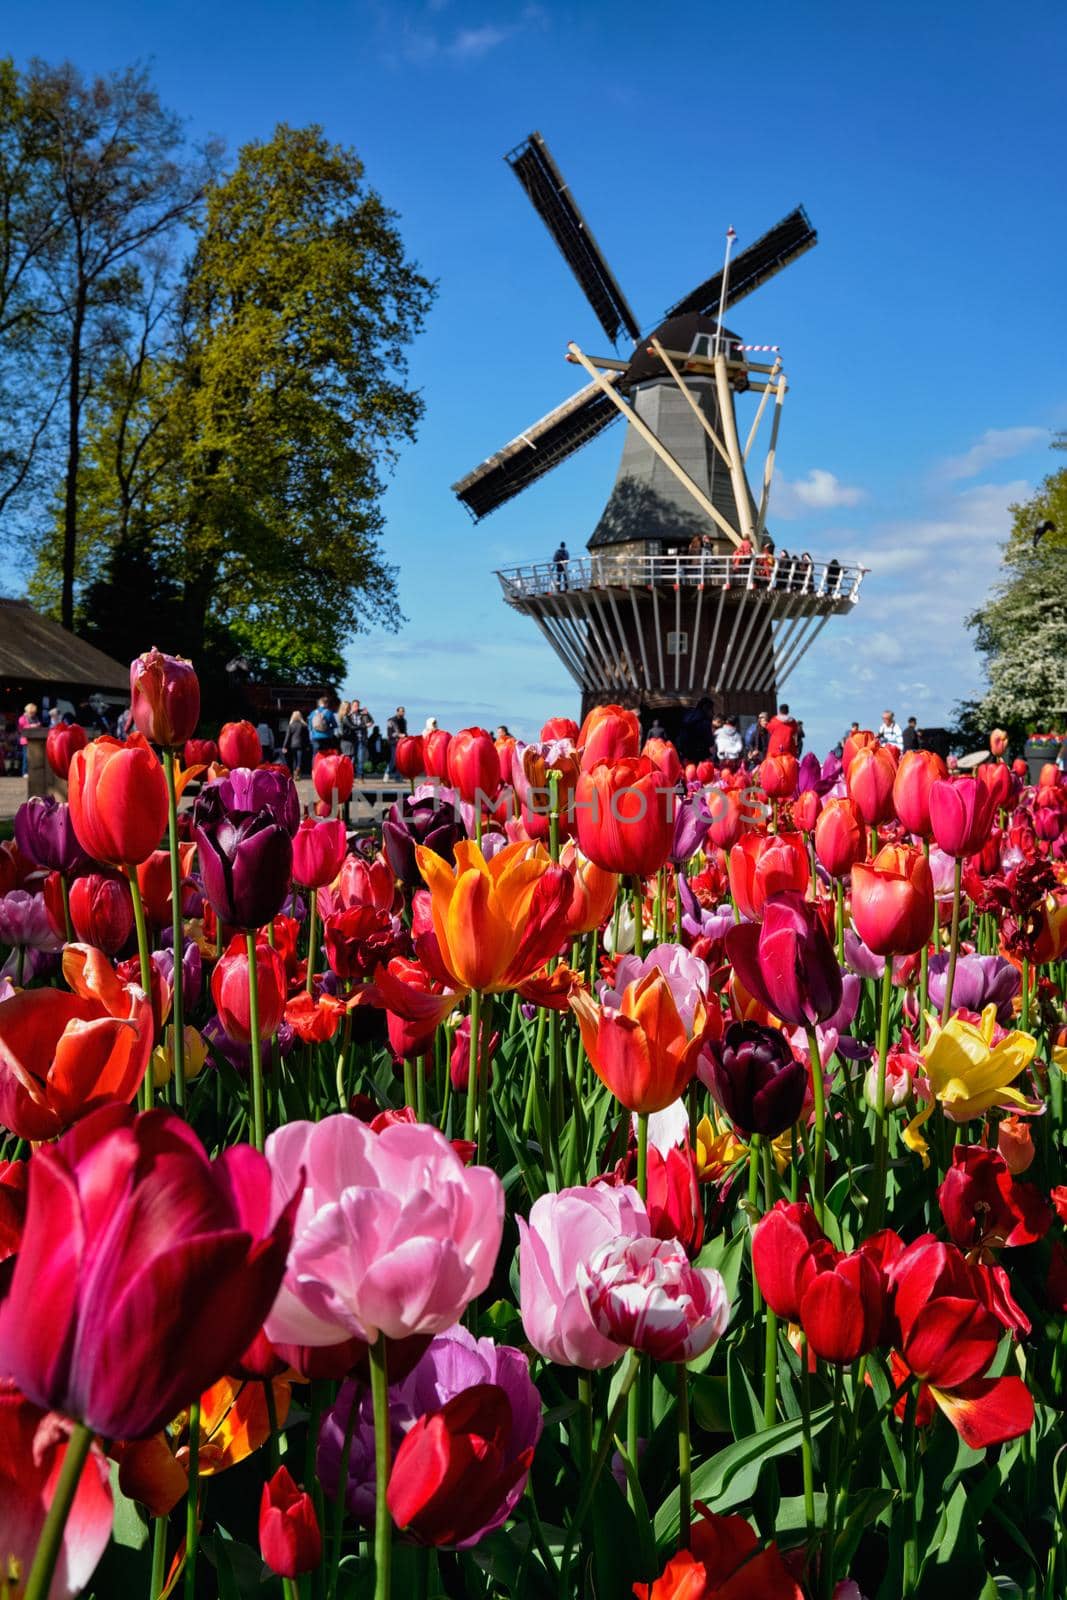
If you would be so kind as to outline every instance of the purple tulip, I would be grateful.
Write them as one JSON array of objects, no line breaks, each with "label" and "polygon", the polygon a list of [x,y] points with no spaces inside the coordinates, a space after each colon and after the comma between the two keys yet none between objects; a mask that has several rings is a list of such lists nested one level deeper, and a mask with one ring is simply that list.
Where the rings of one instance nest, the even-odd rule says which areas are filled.
[{"label": "purple tulip", "polygon": [[[880,980],[884,972],[885,962],[884,957],[874,954],[853,929],[845,929],[844,942],[847,968],[860,979]],[[912,958],[907,956],[893,958],[894,981],[899,982],[901,973]]]},{"label": "purple tulip", "polygon": [[682,929],[690,939],[705,937],[714,940],[721,940],[734,922],[732,908],[727,904],[716,909],[707,909],[701,905],[684,875],[679,874],[677,882],[682,908]]},{"label": "purple tulip", "polygon": [[[990,1004],[996,1006],[997,1021],[1004,1027],[1010,1027],[1012,1019],[1012,1001],[1021,991],[1021,973],[1006,959],[997,955],[972,954],[959,955],[954,973],[951,1007],[953,1011],[960,1008],[979,1014]],[[928,995],[930,1006],[940,1012],[944,1001],[949,961],[947,952],[931,955],[928,965]]]},{"label": "purple tulip", "polygon": [[762,924],[738,924],[725,934],[726,954],[747,992],[791,1028],[812,1025],[834,1015],[842,1004],[842,979],[836,956],[815,905],[794,892],[783,892],[767,900]]},{"label": "purple tulip", "polygon": [[19,805],[14,820],[14,837],[20,853],[39,867],[71,876],[89,867],[89,858],[79,844],[71,822],[69,806],[51,796],[36,796]]},{"label": "purple tulip", "polygon": [[[217,1015],[212,1015],[200,1030],[204,1038],[215,1053],[222,1057],[243,1076],[247,1076],[251,1068],[251,1046],[230,1039],[226,1034]],[[290,1024],[283,1022],[278,1026],[276,1047],[278,1056],[285,1059],[297,1042],[297,1037]],[[264,1068],[269,1072],[275,1044],[264,1045]]]},{"label": "purple tulip", "polygon": [[703,792],[699,790],[689,798],[676,804],[675,812],[674,835],[669,859],[677,866],[681,866],[703,847],[712,818]]},{"label": "purple tulip", "polygon": [[[504,1390],[512,1410],[512,1447],[516,1455],[536,1444],[542,1431],[541,1398],[530,1378],[528,1358],[517,1349],[497,1345],[489,1338],[476,1339],[459,1323],[445,1334],[437,1335],[406,1379],[390,1388],[389,1399],[393,1452],[419,1417],[435,1411],[473,1386],[490,1383]],[[338,1492],[344,1446],[354,1404],[359,1406],[351,1437],[345,1503],[350,1514],[365,1524],[373,1520],[376,1496],[373,1416],[370,1395],[350,1380],[342,1386],[336,1403],[325,1416],[320,1429],[317,1456],[318,1477],[331,1503]],[[507,1490],[485,1524],[463,1545],[473,1545],[504,1522],[525,1488],[525,1476]]]},{"label": "purple tulip", "polygon": [[439,793],[420,797],[405,797],[391,807],[382,825],[383,843],[388,862],[395,876],[410,888],[422,885],[422,879],[417,867],[415,854],[416,846],[423,845],[450,862],[454,862],[454,846],[466,833],[452,804],[445,803]]},{"label": "purple tulip", "polygon": [[267,807],[255,813],[241,812],[219,814],[218,820],[199,822],[195,831],[203,890],[220,920],[240,929],[253,930],[268,924],[281,909],[290,891],[293,853],[292,838]]},{"label": "purple tulip", "polygon": [[296,834],[300,819],[300,804],[295,784],[288,774],[265,768],[235,768],[225,777],[215,780],[204,787],[194,805],[194,823],[198,827],[217,822],[222,815],[254,814],[267,810],[275,822],[291,836]]},{"label": "purple tulip", "polygon": [[55,934],[43,896],[15,888],[0,898],[0,944],[17,948],[50,951],[58,950],[64,941]]},{"label": "purple tulip", "polygon": [[698,1065],[698,1076],[738,1129],[747,1134],[757,1133],[773,1139],[796,1122],[802,1110],[809,1075],[804,1065],[798,1060],[781,1030],[749,1022],[733,1022],[720,1040],[710,1042]]},{"label": "purple tulip", "polygon": [[[183,993],[184,1005],[191,1014],[200,997],[202,986],[202,960],[199,948],[192,940],[185,940],[182,961],[183,975]],[[168,986],[173,986],[174,960],[172,941],[170,946],[153,951],[151,959]],[[166,933],[172,939],[172,930],[167,928]]]}]

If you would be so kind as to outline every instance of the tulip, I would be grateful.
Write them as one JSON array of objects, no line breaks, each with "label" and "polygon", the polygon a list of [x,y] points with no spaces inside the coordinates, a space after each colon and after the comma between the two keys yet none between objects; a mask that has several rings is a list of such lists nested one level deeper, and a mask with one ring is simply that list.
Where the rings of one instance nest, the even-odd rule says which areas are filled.
[{"label": "tulip", "polygon": [[[211,979],[211,992],[219,1019],[227,1035],[236,1042],[247,1044],[251,1041],[252,1026],[249,1001],[249,957],[245,937],[236,934],[226,951],[216,964]],[[264,1041],[277,1030],[285,1010],[286,990],[285,967],[280,955],[263,940],[256,940],[256,973],[258,997],[258,1037]]]},{"label": "tulip", "polygon": [[920,1380],[968,1446],[977,1450],[1026,1434],[1034,1419],[1033,1399],[1020,1377],[989,1378],[984,1376],[996,1355],[1004,1327],[982,1299],[980,1269],[970,1266],[953,1246],[940,1244],[927,1234],[903,1250],[888,1266],[895,1344],[908,1368]]},{"label": "tulip", "polygon": [[351,798],[355,779],[354,768],[351,758],[346,755],[326,751],[315,755],[312,765],[312,778],[315,791],[321,802],[332,806],[336,795],[336,804],[345,805]]},{"label": "tulip", "polygon": [[885,845],[870,864],[858,863],[851,868],[852,918],[856,931],[870,950],[882,956],[911,954],[921,949],[931,935],[934,913],[934,891],[930,869],[920,850],[900,845]]},{"label": "tulip", "polygon": [[[198,824],[195,831],[205,895],[220,920],[234,927],[251,931],[265,925],[279,912],[288,895],[294,848],[289,833],[266,808],[254,813],[239,811],[228,814],[221,809],[221,801],[213,801],[211,811],[200,812],[208,791],[197,802]],[[199,821],[200,814],[212,820]]]},{"label": "tulip", "polygon": [[845,769],[845,777],[848,796],[855,802],[868,828],[875,828],[894,817],[894,786],[897,773],[896,759],[888,747],[875,744],[866,746],[857,751]]},{"label": "tulip", "polygon": [[386,963],[408,945],[400,921],[370,905],[362,905],[329,915],[323,923],[324,943],[329,966],[337,977],[346,980],[364,980],[380,963]]},{"label": "tulip", "polygon": [[134,927],[134,912],[129,887],[124,880],[95,873],[76,879],[70,888],[69,905],[73,928],[78,940],[113,956],[123,949],[129,940]]},{"label": "tulip", "polygon": [[976,770],[976,779],[992,794],[995,809],[1003,809],[1009,804],[1015,787],[1011,770],[1003,762],[995,761],[983,764]]},{"label": "tulip", "polygon": [[992,828],[996,806],[994,795],[974,778],[937,781],[931,786],[929,800],[931,829],[936,843],[945,853],[958,859],[974,854],[982,848]]},{"label": "tulip", "polygon": [[885,1309],[885,1296],[882,1274],[869,1255],[861,1249],[839,1257],[812,1278],[800,1297],[800,1322],[812,1352],[816,1357],[838,1364],[846,1364],[871,1351],[879,1343]]},{"label": "tulip", "polygon": [[329,888],[320,890],[316,898],[321,912],[325,915],[338,911],[365,906],[389,915],[399,912],[402,905],[389,864],[380,854],[370,859],[354,853],[346,856],[334,881]]},{"label": "tulip", "polygon": [[485,729],[467,728],[454,734],[448,747],[448,780],[457,793],[469,804],[491,806],[501,786],[500,759],[491,735]]},{"label": "tulip", "polygon": [[580,1187],[542,1195],[532,1206],[528,1222],[518,1217],[519,1237],[520,1308],[526,1339],[544,1357],[559,1364],[593,1370],[612,1365],[624,1351],[623,1344],[604,1336],[596,1329],[577,1286],[576,1272],[604,1246],[620,1237],[647,1237],[650,1232],[649,1216],[634,1188]]},{"label": "tulip", "polygon": [[223,764],[230,769],[242,768],[257,769],[262,761],[262,746],[255,728],[252,723],[246,720],[226,723],[222,728],[218,738],[219,755]]},{"label": "tulip", "polygon": [[341,818],[319,820],[303,818],[293,839],[293,877],[295,881],[311,889],[317,889],[331,883],[339,874],[347,852],[347,830]]},{"label": "tulip", "polygon": [[194,666],[184,658],[167,655],[154,648],[136,659],[130,667],[131,705],[134,725],[149,741],[169,749],[181,748],[195,732],[200,712],[200,686]]},{"label": "tulip", "polygon": [[796,792],[798,775],[798,763],[796,757],[790,754],[783,754],[766,757],[757,770],[756,776],[759,784],[769,799],[776,800],[789,798]]},{"label": "tulip", "polygon": [[904,753],[899,763],[893,785],[893,803],[897,816],[908,833],[928,841],[931,836],[929,797],[934,782],[947,780],[947,768],[942,758],[932,751],[913,750]]},{"label": "tulip", "polygon": [[834,1264],[836,1253],[822,1231],[811,1207],[804,1202],[777,1202],[757,1223],[752,1236],[752,1266],[761,1291],[770,1309],[787,1322],[800,1322],[802,1297],[818,1273],[828,1270]]},{"label": "tulip", "polygon": [[88,866],[89,858],[82,849],[74,830],[69,806],[51,796],[34,796],[19,805],[14,818],[14,837],[20,854],[40,867],[70,876]]},{"label": "tulip", "polygon": [[569,741],[554,741],[516,746],[508,775],[514,786],[520,804],[523,824],[530,838],[548,841],[551,831],[552,790],[548,773],[554,773],[558,833],[562,839],[569,831],[573,820],[572,801],[580,771],[578,755]]},{"label": "tulip", "polygon": [[538,972],[558,949],[572,891],[570,876],[562,866],[552,863],[541,846],[518,843],[505,846],[487,861],[476,844],[466,840],[455,843],[455,868],[423,846],[417,847],[417,862],[430,891],[433,925],[440,957],[455,984],[486,994],[515,988]]},{"label": "tulip", "polygon": [[[0,1504],[3,1508],[0,1537],[3,1551],[0,1569],[0,1594],[14,1598],[25,1593],[22,1582],[29,1574],[68,1451],[75,1447],[64,1419],[40,1409],[8,1382],[0,1379]],[[111,1538],[114,1511],[108,1461],[99,1444],[92,1442],[78,1478],[62,1535],[55,1573],[47,1590],[48,1600],[71,1600],[89,1589],[92,1576]]]},{"label": "tulip", "polygon": [[151,1006],[141,989],[121,983],[100,951],[73,944],[64,952],[63,971],[71,992],[50,988],[24,991],[0,1003],[0,1123],[20,1137],[35,1141],[48,1140],[107,1100],[130,1101],[142,1081],[153,1044]]},{"label": "tulip", "polygon": [[938,1191],[938,1199],[951,1241],[963,1251],[1030,1244],[1043,1237],[1050,1227],[1053,1214],[1034,1184],[1015,1183],[1007,1163],[999,1153],[980,1146],[955,1146],[951,1165]]},{"label": "tulip", "polygon": [[793,826],[806,835],[812,834],[821,811],[822,800],[815,790],[807,790],[797,796],[793,804],[791,813]]},{"label": "tulip", "polygon": [[[987,956],[972,953],[959,956],[955,969],[950,1010],[962,1009],[979,1015],[990,1004],[995,1005],[997,1022],[1005,1027],[1011,1023],[1014,1001],[1021,991],[1021,976],[1018,968],[1004,957],[993,955]],[[931,1005],[940,1013],[945,998],[949,957],[946,953],[938,953],[930,957],[928,968],[928,992]]]},{"label": "tulip", "polygon": [[678,944],[666,943],[655,946],[646,956],[626,955],[616,964],[614,981],[600,985],[600,998],[603,1004],[617,1010],[624,1006],[626,990],[635,986],[653,971],[660,972],[667,982],[682,1025],[686,1032],[692,1032],[697,1025],[697,1009],[701,1005],[707,1014],[706,1030],[709,1035],[719,1030],[719,1018],[715,1000],[710,996],[710,977],[706,963],[697,955]]},{"label": "tulip", "polygon": [[737,1128],[747,1135],[756,1134],[772,1139],[794,1125],[801,1114],[807,1086],[807,1073],[780,1030],[749,1022],[731,1022],[721,1040],[710,1042],[698,1065],[698,1075]]},{"label": "tulip", "polygon": [[687,1132],[683,1143],[670,1143],[665,1150],[659,1149],[650,1136],[647,1155],[647,1206],[652,1236],[661,1239],[678,1239],[691,1257],[699,1251],[704,1237],[704,1216],[699,1194],[696,1164]]},{"label": "tulip", "polygon": [[273,1174],[275,1214],[299,1195],[294,1237],[284,1282],[264,1327],[271,1341],[318,1346],[336,1344],[353,1337],[372,1344],[381,1333],[390,1339],[442,1332],[460,1319],[468,1303],[487,1288],[500,1246],[504,1207],[502,1185],[493,1171],[477,1165],[465,1168],[444,1136],[428,1125],[394,1125],[377,1134],[353,1117],[342,1113],[315,1123],[292,1121],[269,1136],[266,1150]]},{"label": "tulip", "polygon": [[318,1568],[322,1555],[322,1539],[313,1500],[307,1492],[299,1490],[287,1468],[282,1464],[263,1487],[259,1511],[259,1547],[263,1561],[275,1573],[285,1578],[293,1578]]},{"label": "tulip", "polygon": [[[454,1033],[449,1065],[451,1087],[458,1092],[466,1092],[469,1087],[472,1049],[471,1040],[471,1017],[463,1018]],[[495,1031],[487,1037],[484,1027],[480,1031],[480,1051],[479,1062],[488,1061],[489,1082],[492,1083],[492,1062],[500,1043],[500,1033]]]},{"label": "tulip", "polygon": [[549,718],[543,726],[539,735],[540,741],[558,740],[567,739],[573,744],[579,744],[579,725],[572,719],[560,716]]},{"label": "tulip", "polygon": [[1009,745],[1009,736],[1005,730],[996,727],[989,734],[989,749],[994,758],[1002,758],[1007,752]]},{"label": "tulip", "polygon": [[[773,1540],[760,1551],[757,1534],[742,1516],[716,1514],[699,1504],[700,1521],[692,1527],[690,1545],[669,1560],[664,1570],[653,1584],[636,1583],[633,1591],[638,1600],[797,1600],[803,1600],[802,1591],[780,1556]],[[835,1593],[834,1600],[852,1600],[847,1596]]]},{"label": "tulip", "polygon": [[618,887],[618,876],[598,866],[583,855],[573,841],[567,841],[560,854],[560,865],[571,875],[572,895],[562,933],[563,940],[571,940],[598,930],[613,910]]},{"label": "tulip", "polygon": [[415,888],[421,881],[416,858],[416,846],[424,845],[450,864],[454,862],[454,845],[465,833],[462,823],[451,807],[442,803],[436,795],[424,794],[422,798],[406,796],[391,807],[382,824],[383,847],[393,875],[409,888]]},{"label": "tulip", "polygon": [[675,806],[675,818],[670,860],[677,867],[684,865],[700,850],[704,848],[711,822],[711,813],[702,794],[698,791]]},{"label": "tulip", "polygon": [[426,775],[431,779],[444,783],[448,783],[447,753],[452,736],[450,732],[438,729],[423,737],[423,757]]},{"label": "tulip", "polygon": [[167,823],[168,797],[162,767],[143,738],[136,734],[125,744],[106,735],[73,754],[68,780],[70,813],[75,835],[87,854],[104,864],[130,866],[145,860],[158,845]]},{"label": "tulip", "polygon": [[641,742],[639,721],[636,712],[617,705],[593,707],[584,720],[576,741],[582,752],[582,771],[589,772],[601,762],[615,763],[619,760],[638,757]]},{"label": "tulip", "polygon": [[[173,928],[171,859],[169,850],[155,850],[137,867],[137,880],[146,917],[149,923],[158,928]],[[179,883],[190,880],[196,848],[192,843],[178,844]]]},{"label": "tulip", "polygon": [[420,1418],[404,1438],[394,1460],[387,1491],[389,1510],[395,1523],[422,1544],[463,1548],[477,1543],[504,1520],[524,1488],[535,1449],[520,1433],[507,1393],[496,1384],[478,1384],[457,1395],[440,1410]]},{"label": "tulip", "polygon": [[691,1265],[680,1242],[649,1237],[623,1238],[602,1246],[588,1262],[578,1261],[576,1272],[578,1288],[593,1324],[604,1337],[659,1360],[685,1363],[702,1354],[724,1334],[729,1320],[729,1298],[720,1274],[713,1269],[700,1269]]},{"label": "tulip", "polygon": [[670,855],[674,837],[675,791],[668,778],[644,758],[620,758],[612,764],[602,761],[590,768],[586,752],[572,805],[576,835],[583,853],[604,870],[646,877],[658,871]]},{"label": "tulip", "polygon": [[768,897],[787,891],[803,894],[808,888],[810,872],[807,852],[799,834],[782,833],[773,835],[747,833],[729,851],[729,881],[731,894],[742,915],[750,920],[759,920]]},{"label": "tulip", "polygon": [[847,777],[848,770],[851,762],[860,749],[878,745],[878,736],[871,730],[860,730],[847,736],[843,743],[841,762],[841,772]]},{"label": "tulip", "polygon": [[455,990],[443,988],[419,963],[402,956],[395,956],[374,970],[374,983],[387,1014],[387,1029],[390,1046],[397,1057],[405,1060],[418,1058],[430,1048],[438,1026],[455,1006],[460,996]]},{"label": "tulip", "polygon": [[397,740],[394,757],[394,765],[399,774],[411,781],[421,776],[425,770],[424,743],[422,735],[407,735]]},{"label": "tulip", "polygon": [[854,865],[867,859],[867,837],[863,817],[854,801],[844,797],[828,799],[819,815],[814,828],[814,846],[817,859],[832,878],[840,880],[849,876]]},{"label": "tulip", "polygon": [[997,1131],[998,1149],[1012,1175],[1016,1176],[1028,1170],[1035,1158],[1035,1148],[1029,1123],[1014,1113],[1001,1119]]},{"label": "tulip", "polygon": [[194,767],[208,767],[220,763],[220,752],[217,742],[211,739],[191,738],[185,741],[182,754],[182,764],[186,769]]},{"label": "tulip", "polygon": [[671,741],[660,739],[648,739],[640,754],[650,761],[673,785],[677,785],[682,773],[681,763],[675,746]]},{"label": "tulip", "polygon": [[657,967],[651,967],[638,981],[626,985],[618,1007],[608,1004],[598,1007],[584,990],[572,995],[569,1003],[578,1019],[583,1043],[594,1070],[622,1105],[643,1115],[661,1110],[680,1097],[695,1073],[702,1046],[715,1018],[698,996],[688,1028],[666,977]]},{"label": "tulip", "polygon": [[930,1037],[922,1052],[932,1091],[953,1121],[964,1122],[981,1115],[991,1107],[1007,1102],[1030,1111],[1030,1104],[1020,1092],[1007,1086],[1032,1063],[1038,1043],[1031,1035],[1019,1032],[1009,1033],[994,1044],[995,1008],[990,1004],[985,1009],[977,1026],[961,1017],[955,1016],[944,1026],[933,1026]]},{"label": "tulip", "polygon": [[85,729],[76,723],[67,724],[62,722],[49,728],[46,738],[45,747],[46,758],[50,767],[58,778],[65,780],[68,776],[71,759],[76,751],[84,748],[89,741]]},{"label": "tulip", "polygon": [[788,1026],[808,1028],[835,1014],[842,1002],[842,979],[834,949],[827,936],[817,907],[798,894],[786,892],[769,899],[764,906],[762,924],[746,923],[735,926],[726,933],[726,953],[747,992]]},{"label": "tulip", "polygon": [[108,1438],[139,1439],[156,1432],[232,1366],[263,1322],[281,1283],[299,1186],[295,1184],[290,1206],[266,1229],[270,1175],[264,1159],[246,1146],[230,1147],[212,1164],[188,1124],[162,1110],[135,1116],[129,1107],[107,1104],[32,1158],[26,1228],[8,1294],[0,1307],[0,1366],[36,1404],[60,1411]]},{"label": "tulip", "polygon": [[710,818],[706,837],[708,842],[720,849],[728,851],[737,843],[741,836],[744,822],[744,805],[740,794],[736,791],[717,790],[708,796],[707,808]]},{"label": "tulip", "polygon": [[255,813],[266,810],[277,824],[291,836],[295,834],[300,821],[300,804],[295,784],[288,772],[274,767],[236,768],[224,776],[206,785],[195,803],[193,818],[196,825],[217,821],[220,817],[237,813]]}]

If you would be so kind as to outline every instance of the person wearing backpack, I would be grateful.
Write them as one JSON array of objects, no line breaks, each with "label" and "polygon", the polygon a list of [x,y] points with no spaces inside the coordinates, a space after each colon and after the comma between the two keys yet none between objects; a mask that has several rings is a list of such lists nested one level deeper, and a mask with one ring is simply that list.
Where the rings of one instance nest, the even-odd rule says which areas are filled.
[{"label": "person wearing backpack", "polygon": [[329,704],[328,696],[322,694],[309,720],[309,727],[313,757],[332,748],[336,742],[337,728],[337,719]]}]

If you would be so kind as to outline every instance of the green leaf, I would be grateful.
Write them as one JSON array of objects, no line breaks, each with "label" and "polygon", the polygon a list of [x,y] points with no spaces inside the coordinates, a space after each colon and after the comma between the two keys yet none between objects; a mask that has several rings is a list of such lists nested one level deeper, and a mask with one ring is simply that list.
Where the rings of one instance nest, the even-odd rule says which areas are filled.
[{"label": "green leaf", "polygon": [[730,1433],[728,1381],[724,1375],[693,1374],[690,1379],[690,1397],[694,1419],[700,1428],[710,1433]]},{"label": "green leaf", "polygon": [[947,1584],[951,1585],[952,1592],[959,1595],[980,1594],[988,1578],[980,1544],[977,1525],[969,1506],[966,1487],[961,1482],[953,1492],[939,1519],[937,1527],[928,1545],[920,1570],[917,1600],[944,1600]]},{"label": "green leaf", "polygon": [[122,1493],[118,1483],[119,1469],[117,1463],[111,1462],[110,1467],[111,1487],[114,1505],[112,1540],[116,1545],[133,1550],[141,1550],[148,1544],[149,1533],[144,1514],[136,1503]]}]

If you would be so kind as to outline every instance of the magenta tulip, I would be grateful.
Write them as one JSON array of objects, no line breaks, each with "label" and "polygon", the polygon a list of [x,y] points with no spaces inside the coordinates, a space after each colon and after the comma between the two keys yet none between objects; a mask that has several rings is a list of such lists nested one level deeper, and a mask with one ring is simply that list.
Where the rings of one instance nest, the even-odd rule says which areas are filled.
[{"label": "magenta tulip", "polygon": [[815,905],[795,892],[784,892],[770,898],[765,905],[762,924],[741,923],[726,932],[726,953],[746,991],[789,1027],[807,1027],[833,1016],[842,1004],[842,978],[834,950]]},{"label": "magenta tulip", "polygon": [[963,858],[979,852],[990,836],[996,812],[996,797],[988,787],[973,778],[934,781],[929,790],[929,810],[931,830],[937,846],[947,854],[956,858]]}]

